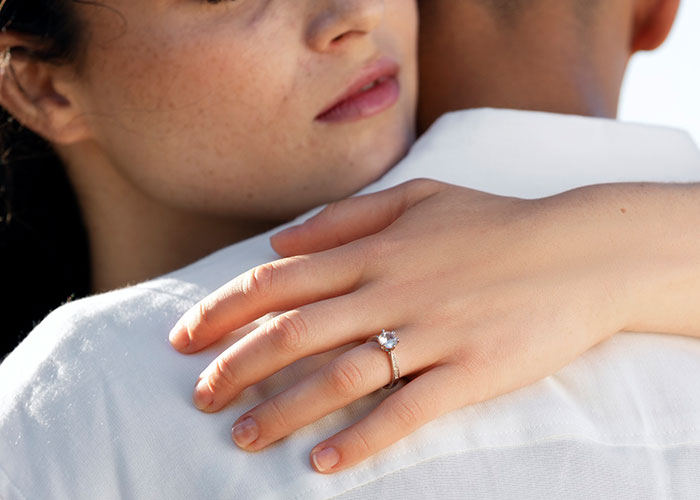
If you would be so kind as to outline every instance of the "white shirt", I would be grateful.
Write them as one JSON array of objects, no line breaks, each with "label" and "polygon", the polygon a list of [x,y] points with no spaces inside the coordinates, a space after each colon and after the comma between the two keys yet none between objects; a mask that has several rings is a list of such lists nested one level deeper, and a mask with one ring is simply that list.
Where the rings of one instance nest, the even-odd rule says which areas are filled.
[{"label": "white shirt", "polygon": [[[520,390],[446,414],[355,467],[328,476],[314,472],[307,459],[312,447],[365,415],[392,391],[378,390],[255,454],[238,449],[230,439],[230,428],[235,418],[335,357],[336,351],[303,359],[244,391],[228,408],[214,415],[196,411],[190,397],[197,376],[225,347],[220,344],[194,356],[180,355],[168,343],[168,332],[182,313],[211,291],[251,267],[276,258],[268,243],[269,233],[226,248],[186,268],[142,284],[67,304],[48,316],[0,366],[0,499],[209,498],[235,499],[416,498],[525,499],[562,498],[697,498],[700,482],[700,340],[680,336],[623,332],[596,346],[557,373]],[[378,191],[415,177],[428,177],[502,195],[538,198],[587,184],[623,181],[700,181],[700,153],[687,135],[679,131],[570,116],[500,110],[476,110],[445,115],[415,146],[403,162],[363,192]]]}]

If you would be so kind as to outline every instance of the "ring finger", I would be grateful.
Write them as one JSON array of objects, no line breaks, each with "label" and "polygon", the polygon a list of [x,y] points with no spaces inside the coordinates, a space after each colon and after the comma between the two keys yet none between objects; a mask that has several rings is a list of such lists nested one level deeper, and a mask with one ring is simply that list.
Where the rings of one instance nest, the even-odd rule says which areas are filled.
[{"label": "ring finger", "polygon": [[[237,445],[250,451],[256,451],[290,434],[294,431],[319,419],[384,386],[392,380],[392,367],[388,353],[384,352],[375,341],[364,343],[344,353],[295,385],[250,410],[237,419],[232,430],[232,437]],[[439,356],[435,345],[421,342],[423,336],[406,329],[400,329],[399,336],[405,341],[396,347],[394,352],[402,377],[416,372],[433,363]]]}]

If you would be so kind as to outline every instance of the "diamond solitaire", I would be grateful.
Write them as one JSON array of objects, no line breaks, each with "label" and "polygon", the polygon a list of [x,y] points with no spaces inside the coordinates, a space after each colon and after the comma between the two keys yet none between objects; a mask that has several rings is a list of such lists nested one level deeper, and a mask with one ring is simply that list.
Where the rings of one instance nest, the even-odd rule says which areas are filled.
[{"label": "diamond solitaire", "polygon": [[399,339],[396,335],[396,331],[387,331],[383,329],[381,333],[377,337],[378,342],[383,350],[388,352],[394,349],[398,343]]},{"label": "diamond solitaire", "polygon": [[399,342],[399,339],[395,331],[388,331],[383,328],[381,333],[368,338],[365,342],[376,341],[379,345],[382,351],[386,352],[390,358],[392,374],[392,380],[382,388],[386,389],[391,389],[397,384],[400,377],[400,372],[394,351],[394,349]]}]

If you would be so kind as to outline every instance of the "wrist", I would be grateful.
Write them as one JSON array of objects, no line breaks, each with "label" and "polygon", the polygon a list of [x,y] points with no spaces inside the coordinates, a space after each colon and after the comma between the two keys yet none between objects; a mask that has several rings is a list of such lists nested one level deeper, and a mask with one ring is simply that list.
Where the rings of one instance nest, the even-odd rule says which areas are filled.
[{"label": "wrist", "polygon": [[638,286],[636,282],[643,259],[643,252],[637,252],[641,239],[642,231],[638,231],[627,216],[630,212],[631,205],[625,201],[621,204],[621,194],[629,198],[631,186],[624,188],[620,185],[606,184],[581,187],[536,201],[533,231],[543,230],[547,239],[535,238],[540,241],[550,241],[549,248],[543,250],[547,265],[565,283],[586,330],[592,335],[591,346],[626,328],[636,316]]},{"label": "wrist", "polygon": [[601,217],[600,223],[604,237],[609,239],[610,245],[601,242],[608,250],[612,272],[609,277],[619,282],[609,285],[620,293],[619,312],[620,331],[651,332],[700,335],[700,316],[695,311],[700,288],[700,235],[697,229],[700,225],[700,189],[694,184],[636,183],[621,183],[592,187],[588,195]]}]

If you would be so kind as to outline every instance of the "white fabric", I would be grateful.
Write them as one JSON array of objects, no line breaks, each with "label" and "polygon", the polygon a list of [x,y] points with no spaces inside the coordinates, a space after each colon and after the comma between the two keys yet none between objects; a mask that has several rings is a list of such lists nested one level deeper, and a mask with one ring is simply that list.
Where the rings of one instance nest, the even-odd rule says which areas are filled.
[{"label": "white fabric", "polygon": [[[332,475],[317,474],[308,463],[308,451],[320,441],[363,417],[391,392],[379,390],[255,454],[239,450],[230,439],[230,426],[241,413],[276,393],[337,355],[336,351],[300,360],[268,379],[244,391],[233,404],[217,414],[201,414],[191,403],[191,389],[198,374],[222,350],[222,344],[192,356],[179,355],[167,342],[168,331],[183,312],[210,291],[257,264],[274,259],[266,234],[230,247],[184,269],[140,285],[74,302],[54,311],[0,366],[0,499],[220,498],[233,499],[412,498],[456,498],[487,499],[534,498],[629,499],[697,498],[700,487],[700,340],[678,336],[642,333],[620,333],[592,349],[554,375],[512,393],[446,414],[357,466]],[[477,110],[446,115],[415,146],[407,159],[364,192],[377,191],[414,177],[428,177],[504,195],[539,198],[592,183],[623,181],[700,181],[700,153],[686,134],[677,131],[569,116],[499,110]]]}]

